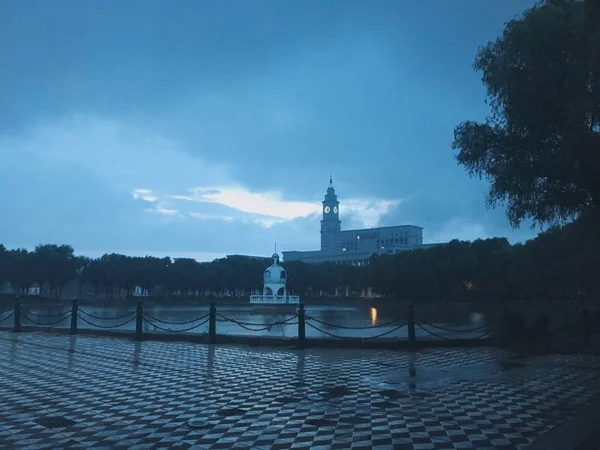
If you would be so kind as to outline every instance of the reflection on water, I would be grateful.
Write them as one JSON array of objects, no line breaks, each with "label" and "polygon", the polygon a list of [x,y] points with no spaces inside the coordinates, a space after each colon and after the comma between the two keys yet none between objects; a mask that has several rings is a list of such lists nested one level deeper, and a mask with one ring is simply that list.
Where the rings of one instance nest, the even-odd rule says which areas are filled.
[{"label": "reflection on water", "polygon": [[305,352],[302,348],[297,351],[297,358],[296,377],[299,383],[300,383],[304,382],[305,372]]},{"label": "reflection on water", "polygon": [[138,341],[135,341],[134,348],[134,352],[132,360],[132,362],[134,365],[134,371],[137,371],[139,364],[140,366],[141,360],[142,346],[142,342]]},{"label": "reflection on water", "polygon": [[209,345],[208,347],[207,362],[207,379],[211,379],[213,376],[213,372],[215,360],[215,353],[216,345]]},{"label": "reflection on water", "polygon": [[469,324],[472,326],[477,326],[485,324],[485,315],[484,315],[480,313],[471,313],[469,317]]},{"label": "reflection on water", "polygon": [[378,312],[376,308],[375,307],[371,307],[370,309],[371,323],[372,326],[376,326],[377,322],[377,318]]},{"label": "reflection on water", "polygon": [[76,353],[76,349],[77,337],[78,336],[70,334],[69,337],[68,361],[68,369],[70,374],[72,369],[73,368],[74,360],[74,354]]},{"label": "reflection on water", "polygon": [[[407,326],[394,330],[401,322],[378,328],[370,328],[382,323],[387,323],[405,316],[405,308],[361,306],[306,305],[307,315],[327,323],[318,325],[323,330],[339,336],[366,338],[390,331],[385,337],[395,339],[407,339]],[[224,335],[265,335],[292,338],[297,337],[298,327],[293,319],[294,311],[264,311],[253,310],[249,305],[217,305],[218,312],[233,321],[218,321],[216,333]],[[187,329],[193,326],[189,321],[203,316],[208,313],[208,305],[191,306],[187,305],[149,305],[145,305],[144,312],[162,321],[160,327],[174,331]],[[123,316],[135,311],[135,304],[121,306],[80,306],[81,310],[93,316],[88,318],[90,322],[104,327],[120,325],[124,322]],[[422,313],[432,323],[452,329],[467,329],[476,324],[485,324],[485,315],[476,313],[455,314],[450,320],[439,314],[436,321],[436,309],[431,307],[429,313]],[[68,305],[59,306],[54,305],[45,307],[27,307],[28,311],[42,315],[38,318],[44,322],[44,317],[58,314],[71,309]],[[435,330],[436,334],[453,338],[468,338],[478,336],[481,332],[456,334]],[[311,327],[306,327],[306,337],[323,337],[323,333]],[[188,332],[201,334],[208,333],[208,322]],[[417,339],[433,339],[417,326],[416,331]],[[135,320],[117,328],[120,330],[135,330]],[[66,319],[53,327],[66,328],[70,327],[70,319]],[[162,332],[145,322],[144,327],[146,332]],[[78,319],[78,327],[82,329],[94,327]],[[244,327],[237,325],[235,321],[253,325]],[[327,324],[340,325],[350,329],[338,328]],[[290,319],[290,323],[278,323]],[[177,324],[177,322],[188,322],[188,324]]]},{"label": "reflection on water", "polygon": [[417,356],[415,352],[410,352],[409,355],[409,362],[408,366],[409,372],[409,379],[408,383],[409,389],[410,392],[414,392],[416,389],[416,382],[415,378],[417,374],[416,365],[416,360]]},{"label": "reflection on water", "polygon": [[10,354],[10,358],[11,362],[16,360],[18,345],[19,337],[17,336],[18,337],[13,337],[11,341]]}]

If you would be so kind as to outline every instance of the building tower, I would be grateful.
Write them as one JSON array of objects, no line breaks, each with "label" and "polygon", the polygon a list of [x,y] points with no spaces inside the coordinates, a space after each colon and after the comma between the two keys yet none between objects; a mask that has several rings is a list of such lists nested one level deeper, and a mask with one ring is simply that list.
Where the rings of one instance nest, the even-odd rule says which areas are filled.
[{"label": "building tower", "polygon": [[339,219],[339,202],[332,184],[332,178],[330,175],[329,185],[323,203],[323,214],[321,222],[321,251],[330,254],[339,252],[339,240],[341,229],[341,222]]}]

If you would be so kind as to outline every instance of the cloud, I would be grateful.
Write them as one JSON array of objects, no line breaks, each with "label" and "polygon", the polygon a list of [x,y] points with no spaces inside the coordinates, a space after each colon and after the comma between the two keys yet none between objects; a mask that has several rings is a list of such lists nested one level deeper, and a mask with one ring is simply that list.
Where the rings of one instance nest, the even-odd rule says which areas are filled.
[{"label": "cloud", "polygon": [[[286,200],[283,192],[272,190],[255,191],[232,180],[227,165],[219,161],[207,161],[192,154],[186,146],[175,139],[149,130],[139,124],[88,114],[73,114],[68,117],[33,128],[26,136],[19,136],[6,140],[7,144],[43,161],[50,166],[69,166],[75,170],[90,173],[107,188],[116,191],[118,196],[126,190],[134,200],[161,204],[145,210],[155,215],[173,217],[178,216],[187,217],[194,213],[197,220],[237,220],[267,228],[299,218],[305,218],[320,214],[321,204],[315,201]],[[376,226],[383,215],[399,205],[399,200],[351,198],[343,201],[344,219],[359,226]],[[210,204],[229,208],[217,215],[209,209]],[[201,186],[196,186],[199,172],[205,181],[214,183]],[[196,203],[195,208],[181,206],[182,200]],[[287,113],[280,113],[287,118],[292,117]]]},{"label": "cloud", "polygon": [[229,216],[216,215],[210,214],[206,214],[194,212],[190,212],[189,215],[194,218],[200,220],[204,221],[205,220],[222,220],[228,222],[232,221],[235,219],[233,217]]},{"label": "cloud", "polygon": [[[203,159],[197,151],[193,156],[181,142],[174,138],[154,131],[142,123],[110,117],[88,114],[72,114],[54,121],[42,123],[30,129],[24,134],[5,139],[6,147],[18,147],[20,152],[26,152],[52,165],[67,165],[92,174],[112,189],[133,193],[139,197],[144,196],[146,201],[156,201],[152,192],[156,190],[183,189],[197,184],[199,175],[210,184],[229,179],[227,164]],[[152,191],[146,187],[152,186]]]},{"label": "cloud", "polygon": [[365,227],[365,228],[378,226],[383,215],[390,213],[393,210],[403,202],[399,199],[395,200],[375,199],[355,199],[352,198],[345,200],[341,206],[344,212],[344,216],[349,216],[351,222],[357,222],[359,226]]},{"label": "cloud", "polygon": [[178,215],[179,211],[174,209],[170,209],[161,207],[157,207],[153,208],[150,208],[146,209],[147,212],[154,213],[166,216],[173,216]]},{"label": "cloud", "polygon": [[[188,194],[175,194],[158,196],[148,189],[135,189],[133,196],[136,200],[145,200],[144,196],[159,200],[164,205],[178,205],[165,207],[169,211],[174,211],[173,215],[183,209],[187,211],[183,213],[200,220],[219,220],[232,221],[236,220],[246,223],[254,223],[264,228],[268,228],[297,219],[303,219],[319,216],[322,207],[319,202],[297,201],[285,201],[282,193],[276,191],[254,192],[245,187],[238,185],[226,186],[198,187],[188,189]],[[401,200],[389,200],[373,198],[369,199],[352,198],[343,201],[343,218],[349,226],[370,227],[377,226],[382,216],[391,211],[400,204]],[[226,208],[227,213],[221,214],[206,212],[207,207],[214,205]]]},{"label": "cloud", "polygon": [[270,228],[274,226],[274,225],[281,224],[286,222],[286,220],[279,219],[275,218],[260,217],[252,220],[252,222],[264,228]]},{"label": "cloud", "polygon": [[288,201],[284,201],[280,192],[251,192],[246,188],[239,186],[217,186],[208,188],[200,187],[191,189],[191,196],[175,196],[176,198],[194,201],[202,203],[217,203],[243,212],[273,217],[283,219],[291,219],[303,217],[320,212],[320,207],[318,204],[306,202]]},{"label": "cloud", "polygon": [[137,199],[141,199],[145,201],[152,202],[154,202],[158,200],[157,196],[152,195],[152,191],[151,191],[147,189],[135,189],[132,193],[133,198],[137,200]]}]

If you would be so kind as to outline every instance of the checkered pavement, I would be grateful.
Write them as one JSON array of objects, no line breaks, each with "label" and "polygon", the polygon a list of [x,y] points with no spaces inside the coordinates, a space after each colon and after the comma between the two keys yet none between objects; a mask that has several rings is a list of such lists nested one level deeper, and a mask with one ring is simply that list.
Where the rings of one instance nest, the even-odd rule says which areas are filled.
[{"label": "checkered pavement", "polygon": [[520,449],[565,420],[600,393],[600,358],[584,355],[519,358],[497,349],[437,349],[420,352],[318,349],[274,349],[151,341],[140,343],[118,338],[0,332],[0,448],[136,448],[276,449],[299,448],[329,449],[348,448],[394,449]]}]

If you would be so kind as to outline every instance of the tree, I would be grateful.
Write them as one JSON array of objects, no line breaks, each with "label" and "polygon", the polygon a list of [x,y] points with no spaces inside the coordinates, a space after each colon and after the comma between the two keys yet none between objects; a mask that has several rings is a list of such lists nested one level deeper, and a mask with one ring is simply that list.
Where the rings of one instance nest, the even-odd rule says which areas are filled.
[{"label": "tree", "polygon": [[37,276],[38,268],[34,261],[33,254],[24,249],[15,249],[7,252],[9,265],[8,278],[15,287],[18,295],[20,294],[31,285],[32,282],[36,280]]},{"label": "tree", "polygon": [[89,277],[90,273],[88,269],[93,260],[90,258],[83,256],[75,256],[76,278],[78,286],[78,295],[80,298],[84,296],[83,288],[85,284],[93,280]]},{"label": "tree", "polygon": [[74,255],[74,251],[72,247],[68,245],[62,245],[60,246],[48,244],[46,245],[38,245],[32,255],[40,277],[38,281],[42,284],[48,282],[56,298],[61,296],[62,287],[68,282],[75,279],[78,267],[78,261]]},{"label": "tree", "polygon": [[459,150],[457,160],[473,175],[487,178],[492,182],[486,201],[491,208],[506,203],[506,213],[512,225],[516,227],[525,219],[531,218],[536,225],[562,223],[588,213],[600,213],[600,17],[594,1],[569,0],[545,0],[523,14],[523,18],[508,21],[501,37],[479,49],[474,66],[482,75],[492,113],[484,123],[464,121],[455,128],[453,148]]}]

